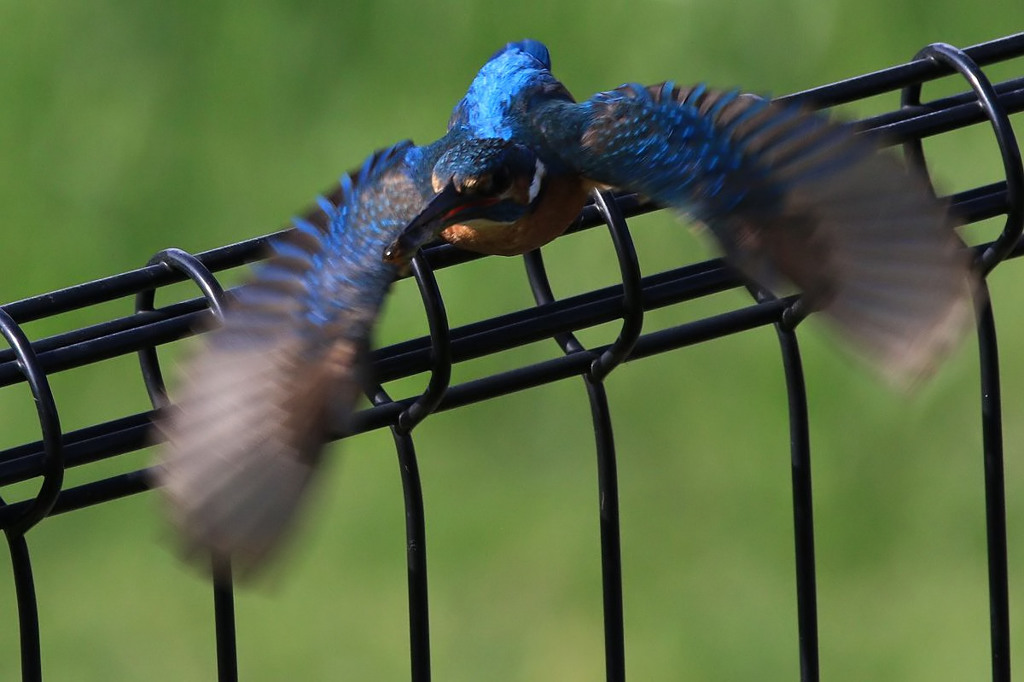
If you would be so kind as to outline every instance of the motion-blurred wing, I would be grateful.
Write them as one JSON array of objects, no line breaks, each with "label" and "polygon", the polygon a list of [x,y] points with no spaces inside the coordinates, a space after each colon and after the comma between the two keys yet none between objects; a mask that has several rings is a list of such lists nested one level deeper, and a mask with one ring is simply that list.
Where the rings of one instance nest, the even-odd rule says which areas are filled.
[{"label": "motion-blurred wing", "polygon": [[[407,142],[371,157],[357,173],[343,178],[337,206],[321,201],[328,219],[326,230],[304,221],[273,245],[273,257],[257,269],[253,280],[240,289],[221,326],[205,337],[205,344],[185,369],[180,395],[159,426],[167,441],[161,450],[157,479],[169,507],[169,515],[191,553],[202,549],[232,560],[243,574],[260,564],[279,544],[291,524],[330,430],[341,427],[359,394],[358,370],[382,301],[395,274],[393,268],[381,262],[379,254],[415,213],[415,202],[408,206],[410,179],[403,166]],[[404,199],[388,200],[391,193]]]},{"label": "motion-blurred wing", "polygon": [[556,147],[567,163],[595,181],[642,194],[659,203],[676,208],[707,224],[734,264],[753,280],[770,287],[781,277],[802,289],[808,303],[821,310],[856,351],[870,359],[893,383],[907,385],[928,374],[961,336],[971,316],[971,278],[968,255],[956,235],[945,205],[934,197],[926,183],[849,126],[791,105],[778,104],[750,95],[706,90],[703,86],[681,89],[669,83],[648,88],[629,84],[575,106],[574,145],[560,139]]}]

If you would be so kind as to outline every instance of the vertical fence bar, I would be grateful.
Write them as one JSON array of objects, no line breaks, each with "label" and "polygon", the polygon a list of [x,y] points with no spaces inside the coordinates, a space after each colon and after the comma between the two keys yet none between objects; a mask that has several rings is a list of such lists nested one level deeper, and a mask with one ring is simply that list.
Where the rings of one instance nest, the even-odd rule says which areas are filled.
[{"label": "vertical fence bar", "polygon": [[410,660],[412,682],[429,682],[431,678],[429,610],[425,518],[422,488],[413,440],[408,433],[403,433],[398,427],[393,427],[392,432],[397,452],[403,487],[406,528],[407,579],[409,598]]},{"label": "vertical fence bar", "polygon": [[978,332],[980,371],[981,403],[987,536],[992,675],[994,682],[1009,682],[1011,678],[1010,641],[1009,586],[1006,524],[1001,399],[998,351],[995,324],[991,300],[986,300],[979,310]]},{"label": "vertical fence bar", "polygon": [[214,560],[212,569],[215,622],[215,631],[219,682],[236,682],[238,678],[237,651],[237,641],[231,565],[226,561]]},{"label": "vertical fence bar", "polygon": [[[1002,425],[998,351],[994,316],[985,277],[1015,249],[1024,230],[1024,169],[1019,146],[1007,113],[995,88],[976,62],[964,51],[944,43],[934,43],[922,49],[914,58],[943,64],[955,70],[967,80],[977,99],[977,104],[989,120],[999,150],[1006,182],[1005,212],[1007,216],[1002,234],[977,255],[975,265],[980,281],[976,299],[980,371],[988,565],[992,674],[995,682],[1010,682],[1010,631]],[[905,142],[905,150],[913,163],[926,169],[921,139]],[[921,86],[919,82],[904,89],[901,101],[902,106],[917,106],[920,102]]]},{"label": "vertical fence bar", "polygon": [[795,334],[776,325],[782,351],[787,390],[790,435],[792,490],[793,503],[799,649],[801,682],[817,682],[819,678],[819,665],[815,559],[811,462],[806,386],[798,345]]},{"label": "vertical fence bar", "polygon": [[[786,385],[790,441],[791,470],[798,628],[798,644],[801,682],[816,682],[820,679],[819,665],[817,601],[816,594],[816,563],[814,543],[813,506],[813,489],[811,471],[811,452],[806,384],[798,342],[794,329],[806,316],[808,310],[800,297],[783,311],[780,321],[774,325],[780,347]],[[767,290],[754,285],[748,285],[748,289],[758,302],[774,301],[776,297]]]},{"label": "vertical fence bar", "polygon": [[42,679],[40,636],[37,601],[30,556],[27,542],[23,534],[17,532],[5,531],[10,553],[18,613],[21,674],[23,682],[36,682]]},{"label": "vertical fence bar", "polygon": [[[599,525],[601,538],[606,678],[610,682],[623,682],[625,678],[625,656],[619,501],[615,444],[604,379],[613,369],[626,360],[640,335],[643,324],[642,290],[638,258],[624,217],[611,192],[594,191],[594,204],[607,223],[618,261],[623,284],[622,309],[622,327],[616,341],[593,361],[584,377],[594,429],[597,460],[599,497]],[[554,297],[541,255],[539,250],[526,254],[527,275],[537,304],[553,302]],[[555,336],[565,354],[585,352],[584,347],[572,333]]]},{"label": "vertical fence bar", "polygon": [[[615,445],[606,390],[603,381],[593,370],[601,358],[596,358],[583,378],[588,397],[595,439],[599,508],[599,530],[601,542],[602,594],[606,678],[608,682],[623,682],[625,678],[625,653],[621,553],[621,541],[619,529],[619,504]],[[527,253],[524,258],[532,291],[538,304],[555,301],[540,250]],[[573,334],[557,335],[556,339],[565,354],[581,353],[587,351]]]},{"label": "vertical fence bar", "polygon": [[[403,489],[406,529],[407,578],[409,605],[411,682],[428,682],[431,678],[429,610],[424,500],[418,465],[411,431],[437,408],[446,393],[450,380],[452,363],[450,330],[442,296],[430,265],[423,253],[416,253],[411,264],[427,317],[431,347],[431,372],[427,387],[417,399],[398,415],[391,427],[397,453]],[[393,402],[381,386],[376,386],[370,393],[374,405],[381,405]]]}]

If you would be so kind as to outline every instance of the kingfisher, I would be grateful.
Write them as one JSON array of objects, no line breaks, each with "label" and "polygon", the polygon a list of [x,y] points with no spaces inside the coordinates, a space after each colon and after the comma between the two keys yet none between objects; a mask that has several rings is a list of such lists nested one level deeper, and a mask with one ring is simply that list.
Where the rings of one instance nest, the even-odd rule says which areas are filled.
[{"label": "kingfisher", "polygon": [[445,136],[424,147],[406,141],[372,155],[357,171],[343,177],[331,200],[319,199],[324,220],[296,219],[294,229],[272,242],[270,257],[237,292],[219,323],[185,367],[181,392],[157,423],[165,442],[153,471],[187,550],[229,560],[244,574],[258,569],[277,551],[293,523],[330,433],[343,432],[365,382],[372,331],[389,287],[419,248],[439,237],[458,247],[488,254],[517,255],[543,246],[567,229],[596,187],[635,192],[706,226],[732,265],[753,282],[774,291],[796,288],[806,309],[820,312],[851,349],[896,385],[909,386],[931,373],[968,328],[976,287],[969,254],[955,233],[956,222],[924,178],[849,125],[804,108],[730,90],[665,83],[646,87],[631,83],[578,102],[552,74],[549,50],[537,40],[508,43],[486,62],[451,115]]}]

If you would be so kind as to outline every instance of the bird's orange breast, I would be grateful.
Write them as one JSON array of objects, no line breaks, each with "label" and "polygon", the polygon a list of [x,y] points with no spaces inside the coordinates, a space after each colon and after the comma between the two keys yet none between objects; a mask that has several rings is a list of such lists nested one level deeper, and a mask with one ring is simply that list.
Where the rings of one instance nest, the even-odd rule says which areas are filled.
[{"label": "bird's orange breast", "polygon": [[578,177],[549,177],[545,183],[542,195],[535,209],[515,223],[480,226],[456,224],[445,229],[441,235],[446,241],[461,248],[476,252],[495,255],[518,255],[542,246],[562,234],[576,217],[586,201],[591,184]]}]

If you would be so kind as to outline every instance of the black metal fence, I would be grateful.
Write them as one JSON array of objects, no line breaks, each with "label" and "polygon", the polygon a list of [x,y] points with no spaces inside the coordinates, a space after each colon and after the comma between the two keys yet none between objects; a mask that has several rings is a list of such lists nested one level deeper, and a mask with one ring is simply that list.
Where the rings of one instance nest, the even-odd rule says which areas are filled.
[{"label": "black metal fence", "polygon": [[[775,325],[781,349],[789,401],[801,680],[819,680],[812,493],[806,392],[797,339],[787,312],[793,301],[753,290],[753,305],[654,332],[644,333],[644,311],[744,286],[718,259],[641,277],[626,218],[655,209],[634,197],[601,194],[585,209],[570,231],[607,225],[618,259],[622,283],[556,301],[539,251],[525,256],[527,271],[536,306],[453,329],[448,326],[444,303],[431,272],[478,258],[442,244],[426,250],[413,264],[431,334],[374,351],[375,374],[382,383],[427,371],[431,378],[424,394],[395,401],[379,388],[372,397],[373,406],[356,415],[355,432],[390,427],[402,467],[407,531],[412,680],[430,679],[425,522],[412,431],[427,415],[574,376],[585,379],[597,439],[607,680],[626,677],[615,450],[604,380],[622,361],[645,357],[765,325]],[[0,522],[10,548],[17,599],[22,679],[41,679],[40,630],[27,534],[49,515],[70,512],[147,490],[146,471],[134,470],[69,487],[63,485],[66,468],[119,456],[146,446],[153,409],[65,433],[47,378],[52,374],[126,354],[139,353],[145,385],[156,407],[165,401],[156,347],[188,335],[208,305],[217,305],[224,292],[213,273],[259,258],[265,237],[193,255],[174,249],[158,253],[147,267],[8,304],[0,307],[0,330],[11,348],[0,352],[0,387],[26,382],[35,400],[42,439],[0,451],[0,486],[38,478],[38,493],[31,499],[0,506]],[[990,125],[1002,157],[1006,180],[952,195],[954,209],[968,224],[1005,214],[1005,228],[994,241],[976,246],[978,272],[986,276],[1003,260],[1024,254],[1024,171],[1008,115],[1024,110],[1024,76],[992,84],[982,67],[1024,55],[1024,33],[963,49],[940,44],[927,47],[909,63],[789,96],[815,107],[826,107],[900,90],[900,108],[862,121],[862,126],[904,146],[908,158],[925,165],[921,139],[974,125]],[[978,312],[989,575],[992,680],[1010,680],[1010,628],[999,368],[994,320],[990,304]],[[563,356],[449,386],[452,364],[551,338],[560,345]],[[31,341],[21,328],[24,323],[134,295],[136,313]],[[237,679],[232,580],[224,574],[213,580],[219,679]],[[154,290],[184,279],[193,279],[203,296],[153,310]],[[953,73],[960,73],[968,85],[961,93],[921,104],[921,83]],[[617,340],[607,347],[585,348],[573,332],[617,319],[622,324]]]}]

